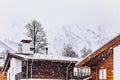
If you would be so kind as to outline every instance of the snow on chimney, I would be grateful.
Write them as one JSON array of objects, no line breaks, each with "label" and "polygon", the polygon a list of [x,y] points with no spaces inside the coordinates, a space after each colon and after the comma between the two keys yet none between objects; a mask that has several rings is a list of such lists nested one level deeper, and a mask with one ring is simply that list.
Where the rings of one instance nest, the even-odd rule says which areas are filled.
[{"label": "snow on chimney", "polygon": [[25,53],[29,54],[33,53],[34,50],[35,49],[30,47],[30,42],[33,42],[30,40],[21,40],[21,42],[22,43],[18,44],[18,53]]}]

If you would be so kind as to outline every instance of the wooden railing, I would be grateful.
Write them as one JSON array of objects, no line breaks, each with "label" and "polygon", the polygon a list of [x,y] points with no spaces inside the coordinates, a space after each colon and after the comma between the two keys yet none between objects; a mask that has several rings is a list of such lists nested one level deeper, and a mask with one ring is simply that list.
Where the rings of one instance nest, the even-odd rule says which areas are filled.
[{"label": "wooden railing", "polygon": [[73,76],[77,79],[81,79],[79,80],[83,79],[82,80],[91,76],[91,74],[87,73],[76,73],[76,76]]},{"label": "wooden railing", "polygon": [[80,79],[84,79],[90,77],[92,75],[88,73],[80,73],[79,77]]},{"label": "wooden railing", "polygon": [[[72,79],[83,79],[87,78],[91,76],[89,73],[80,73],[78,74],[76,75],[78,76],[73,76]],[[21,72],[15,75],[15,80],[19,80],[27,78],[24,76],[26,75],[22,73],[24,72]],[[32,76],[34,76],[37,77],[34,75]],[[36,75],[38,76],[40,75]]]}]

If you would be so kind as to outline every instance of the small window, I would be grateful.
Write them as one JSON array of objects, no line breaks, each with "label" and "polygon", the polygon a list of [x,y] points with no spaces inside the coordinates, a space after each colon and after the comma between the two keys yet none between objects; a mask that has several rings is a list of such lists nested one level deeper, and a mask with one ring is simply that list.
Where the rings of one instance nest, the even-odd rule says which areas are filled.
[{"label": "small window", "polygon": [[99,72],[99,80],[107,79],[106,78],[106,69],[100,69]]},{"label": "small window", "polygon": [[77,76],[78,72],[78,68],[74,67],[74,76]]}]

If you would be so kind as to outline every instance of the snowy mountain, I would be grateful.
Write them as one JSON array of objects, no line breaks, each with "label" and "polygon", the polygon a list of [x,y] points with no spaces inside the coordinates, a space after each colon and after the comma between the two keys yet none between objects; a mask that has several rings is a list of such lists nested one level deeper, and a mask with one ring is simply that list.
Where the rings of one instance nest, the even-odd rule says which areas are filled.
[{"label": "snowy mountain", "polygon": [[80,50],[84,47],[91,49],[93,51],[94,51],[104,44],[108,41],[114,36],[112,35],[108,36],[105,32],[106,31],[102,28],[100,27],[99,26],[97,30],[93,31],[94,30],[84,28],[74,24],[73,25],[63,26],[64,27],[59,27],[58,30],[55,31],[54,34],[50,34],[52,35],[52,38],[49,40],[48,38],[49,48],[49,53],[52,54],[58,55],[62,55],[62,50],[64,45],[66,44],[70,44],[74,50],[79,56],[81,55]]},{"label": "snowy mountain", "polygon": [[16,43],[13,41],[7,40],[9,39],[3,39],[5,40],[0,40],[0,56],[5,56],[6,51],[13,52],[15,52],[17,49],[17,43]]},{"label": "snowy mountain", "polygon": [[13,51],[17,51],[18,45],[19,44],[15,42],[7,39],[4,39],[4,43],[9,46],[12,50]]},{"label": "snowy mountain", "polygon": [[[103,28],[99,27],[97,28],[99,29],[93,30],[92,30],[88,28],[81,27],[75,24],[71,24],[73,25],[69,25],[60,27],[56,27],[52,33],[48,32],[46,32],[50,34],[48,36],[47,34],[48,42],[49,54],[58,55],[62,55],[62,50],[64,45],[66,44],[70,44],[75,52],[80,56],[81,55],[80,50],[84,47],[89,48],[93,51],[94,51],[101,46],[111,39],[114,36],[110,35],[111,36],[106,35],[105,30]],[[1,53],[8,50],[8,51],[12,52],[17,51],[18,45],[19,44],[15,42],[8,39],[2,39],[4,40],[0,40],[0,53]]]},{"label": "snowy mountain", "polygon": [[9,51],[13,51],[12,48],[11,48],[2,41],[0,41],[0,51],[9,50]]},{"label": "snowy mountain", "polygon": [[0,66],[3,66],[5,60],[6,54],[7,51],[11,52],[15,52],[17,49],[17,43],[16,43],[13,41],[7,40],[9,39],[3,39],[5,40],[0,40]]}]

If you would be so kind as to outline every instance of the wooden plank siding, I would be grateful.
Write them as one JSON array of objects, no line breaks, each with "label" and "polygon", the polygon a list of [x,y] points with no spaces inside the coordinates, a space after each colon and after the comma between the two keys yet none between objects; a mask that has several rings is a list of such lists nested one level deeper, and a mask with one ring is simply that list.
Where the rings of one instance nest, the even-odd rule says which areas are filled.
[{"label": "wooden plank siding", "polygon": [[4,75],[3,76],[2,72],[0,72],[0,80],[7,80],[7,75],[6,74]]},{"label": "wooden plank siding", "polygon": [[[70,63],[71,62],[56,62],[45,60],[47,61],[43,60],[37,60],[39,61],[35,61],[33,62],[32,73],[32,78],[41,79],[66,79],[66,74],[67,68]],[[68,70],[69,72],[68,76],[69,78],[70,79],[74,79],[78,77],[73,76],[73,69],[75,65],[75,63],[71,63],[71,65],[70,65]],[[22,65],[23,66],[22,69],[22,74],[21,72],[22,79],[25,79],[27,75],[26,74],[26,62],[24,61]],[[31,61],[29,61],[28,64],[28,78],[31,78]]]},{"label": "wooden plank siding", "polygon": [[[116,46],[120,45],[120,34],[114,38],[110,41],[94,52],[81,61],[80,61],[74,65],[76,65],[76,67],[81,68],[79,67],[87,66],[91,68],[91,74],[93,78],[93,80],[99,80],[99,70],[106,69],[106,79],[102,79],[103,80],[113,80],[114,78],[114,72],[113,70],[114,66],[113,68],[114,62],[113,64],[114,59],[115,58],[113,58],[115,54],[114,53],[113,51]],[[101,72],[102,78],[103,78],[103,72]]]},{"label": "wooden plank siding", "polygon": [[99,62],[98,63],[96,66],[91,67],[92,71],[91,69],[91,74],[94,80],[100,80],[98,79],[99,77],[99,70],[102,69],[102,68],[107,70],[107,79],[105,80],[113,80],[113,54],[112,54],[109,56],[104,60],[102,60]]}]

